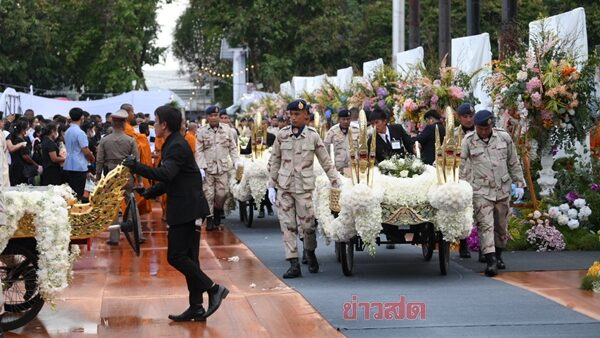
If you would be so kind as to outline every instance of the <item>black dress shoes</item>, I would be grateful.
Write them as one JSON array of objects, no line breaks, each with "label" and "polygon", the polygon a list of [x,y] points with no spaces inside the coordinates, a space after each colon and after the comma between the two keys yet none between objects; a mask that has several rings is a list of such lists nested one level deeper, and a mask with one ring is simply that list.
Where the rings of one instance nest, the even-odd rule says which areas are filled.
[{"label": "black dress shoes", "polygon": [[205,309],[201,306],[199,307],[191,306],[180,315],[169,315],[168,318],[176,322],[195,321],[206,321],[206,313]]},{"label": "black dress shoes", "polygon": [[212,288],[207,291],[208,295],[209,302],[209,306],[204,316],[208,317],[214,313],[220,306],[222,302],[222,300],[226,298],[229,293],[229,290],[223,286],[216,284]]},{"label": "black dress shoes", "polygon": [[257,219],[258,218],[265,218],[265,214],[264,210],[261,209],[259,212]]}]

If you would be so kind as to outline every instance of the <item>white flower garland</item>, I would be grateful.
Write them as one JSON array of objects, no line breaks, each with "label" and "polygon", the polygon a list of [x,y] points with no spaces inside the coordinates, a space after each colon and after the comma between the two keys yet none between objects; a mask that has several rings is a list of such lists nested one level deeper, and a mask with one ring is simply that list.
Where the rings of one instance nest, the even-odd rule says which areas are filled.
[{"label": "white flower garland", "polygon": [[437,210],[434,221],[437,229],[441,231],[446,241],[452,242],[458,239],[466,238],[470,233],[473,222],[473,193],[471,185],[467,182],[462,180],[457,183],[447,183],[443,185],[433,185],[428,194],[429,203]]},{"label": "white flower garland", "polygon": [[234,179],[231,185],[231,191],[235,199],[244,202],[253,198],[257,207],[259,207],[263,200],[264,200],[269,176],[267,169],[268,165],[269,153],[267,152],[260,158],[252,160],[244,160],[244,172],[242,178],[238,184]]},{"label": "white flower garland", "polygon": [[6,209],[7,219],[7,224],[0,227],[0,251],[4,250],[9,240],[17,229],[19,220],[27,213],[33,214],[33,221],[36,226],[37,251],[39,255],[37,277],[41,296],[48,302],[52,304],[57,294],[66,288],[72,276],[72,264],[79,253],[78,247],[74,246],[72,253],[69,253],[69,246],[71,231],[71,226],[69,222],[68,206],[66,199],[73,199],[73,192],[67,185],[51,187],[46,191],[39,190],[27,191],[22,189],[3,192],[7,203],[10,207]]},{"label": "white flower garland", "polygon": [[356,235],[360,235],[370,254],[375,254],[375,241],[382,229],[382,204],[390,205],[396,207],[415,207],[429,204],[436,209],[436,213],[432,221],[443,234],[444,239],[451,242],[469,236],[473,222],[472,189],[468,182],[450,183],[439,186],[437,182],[435,168],[427,165],[423,174],[409,178],[399,178],[380,174],[377,170],[374,177],[374,187],[370,188],[364,184],[353,185],[349,179],[342,178],[343,185],[340,198],[340,212],[337,218],[332,217],[329,203],[330,185],[326,175],[317,176],[317,192],[315,198],[315,209],[320,231],[327,240],[342,241],[347,241]]}]

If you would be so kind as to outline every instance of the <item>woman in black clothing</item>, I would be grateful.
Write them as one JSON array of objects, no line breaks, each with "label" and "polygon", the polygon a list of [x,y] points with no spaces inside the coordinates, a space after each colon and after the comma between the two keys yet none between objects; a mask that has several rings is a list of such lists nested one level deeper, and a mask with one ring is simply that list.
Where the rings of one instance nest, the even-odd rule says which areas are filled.
[{"label": "woman in black clothing", "polygon": [[[38,172],[42,169],[31,157],[31,144],[25,134],[29,128],[29,124],[26,120],[20,119],[15,123],[13,131],[10,136],[11,144],[19,144],[23,142],[27,142],[27,146],[11,152],[11,164],[9,170],[10,181],[12,186],[24,183],[27,184],[33,184],[34,170]],[[28,175],[26,177],[26,167],[29,167]]]},{"label": "woman in black clothing", "polygon": [[59,154],[59,148],[56,142],[58,135],[58,129],[56,123],[53,122],[46,125],[42,131],[42,139],[41,148],[43,172],[41,178],[41,186],[52,185],[59,185],[63,183],[62,176],[62,164],[66,159]]}]

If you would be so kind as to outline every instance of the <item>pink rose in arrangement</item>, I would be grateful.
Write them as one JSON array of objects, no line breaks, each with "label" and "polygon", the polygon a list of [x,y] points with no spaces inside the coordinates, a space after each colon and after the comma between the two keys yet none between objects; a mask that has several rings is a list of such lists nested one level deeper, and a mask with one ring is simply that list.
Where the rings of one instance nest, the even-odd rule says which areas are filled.
[{"label": "pink rose in arrangement", "polygon": [[462,89],[462,88],[455,86],[450,86],[449,90],[452,97],[456,99],[463,99],[464,97],[464,93]]},{"label": "pink rose in arrangement", "polygon": [[404,101],[404,110],[408,112],[412,112],[415,111],[418,107],[416,103],[411,99],[410,98]]},{"label": "pink rose in arrangement", "polygon": [[526,84],[526,88],[527,92],[532,93],[535,89],[540,88],[542,83],[538,77],[533,77],[533,78],[529,80],[530,81]]},{"label": "pink rose in arrangement", "polygon": [[534,105],[534,106],[538,107],[541,106],[542,102],[542,97],[540,93],[538,92],[536,92],[531,95],[531,97],[532,101]]}]

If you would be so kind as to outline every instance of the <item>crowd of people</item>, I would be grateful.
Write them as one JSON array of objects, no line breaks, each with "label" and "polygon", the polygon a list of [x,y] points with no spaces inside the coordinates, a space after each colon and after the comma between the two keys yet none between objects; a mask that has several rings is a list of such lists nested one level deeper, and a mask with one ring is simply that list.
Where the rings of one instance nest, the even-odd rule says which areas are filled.
[{"label": "crowd of people", "polygon": [[[203,321],[214,312],[230,291],[215,283],[201,270],[198,258],[200,227],[205,224],[207,232],[220,229],[231,175],[241,164],[241,155],[250,154],[257,141],[272,149],[268,167],[270,179],[258,217],[265,217],[264,208],[273,215],[272,205],[277,205],[286,257],[291,267],[284,273],[283,278],[296,278],[302,275],[297,240],[302,239],[302,263],[307,264],[310,273],[320,272],[316,253],[316,226],[312,198],[315,187],[313,164],[316,157],[334,188],[340,185],[339,177],[350,164],[348,135],[354,135],[352,142],[357,142],[359,113],[356,108],[339,109],[336,123],[323,136],[314,127],[310,106],[305,100],[295,100],[288,105],[286,111],[276,116],[261,118],[267,137],[252,141],[255,120],[244,118],[234,124],[225,110],[215,106],[207,107],[203,120],[186,122],[180,110],[168,105],[157,108],[152,122],[149,114],[135,113],[132,104],[123,104],[116,112],[106,114],[105,119],[76,108],[70,110],[67,117],[58,114],[50,121],[28,109],[22,116],[13,115],[0,118],[0,127],[5,135],[0,145],[7,156],[0,156],[1,185],[29,184],[33,185],[68,184],[83,202],[94,183],[119,164],[127,165],[132,174],[127,193],[134,191],[140,215],[151,211],[150,200],[160,197],[164,219],[168,225],[168,262],[185,276],[190,294],[188,309],[181,314],[168,316],[175,321]],[[474,187],[475,220],[478,224],[482,249],[480,260],[487,263],[486,274],[492,276],[505,267],[501,254],[506,242],[501,235],[506,233],[510,181],[523,185],[522,172],[510,137],[504,131],[493,128],[493,115],[487,111],[475,112],[472,105],[465,103],[456,111],[460,125],[455,130],[467,135],[463,140],[461,177]],[[376,106],[369,114],[369,146],[376,136],[376,163],[393,156],[404,157],[421,153],[424,164],[435,164],[435,129],[444,138],[444,116],[434,110],[424,113],[425,120],[418,135],[411,135],[399,124],[390,123],[390,112]],[[460,256],[470,258],[466,243],[461,241]],[[201,306],[204,291],[208,294],[209,304],[206,310]],[[118,244],[118,233],[112,233],[108,244]]]}]

